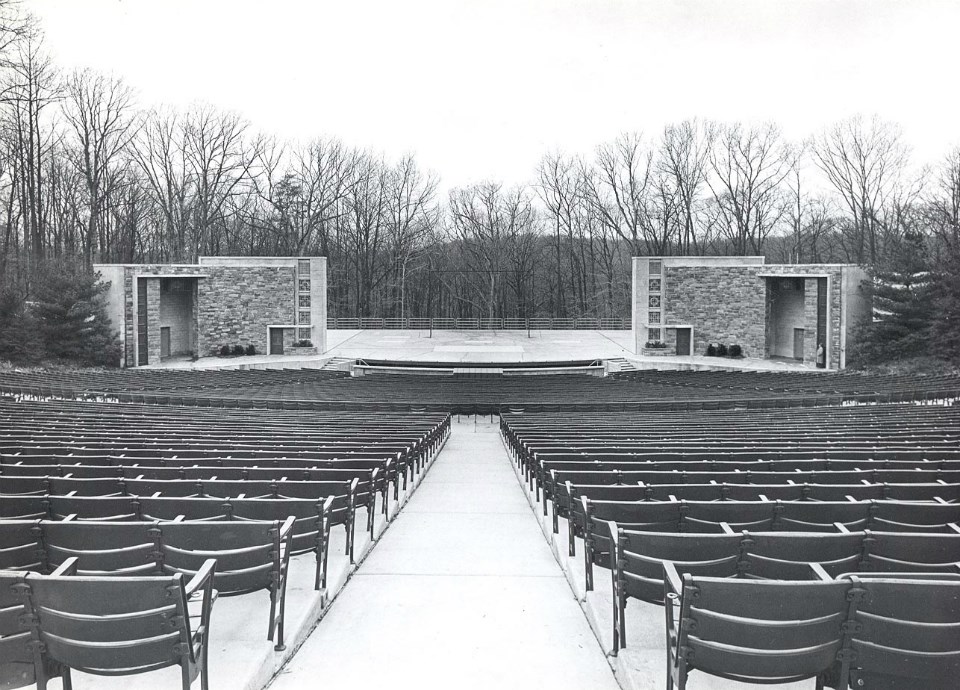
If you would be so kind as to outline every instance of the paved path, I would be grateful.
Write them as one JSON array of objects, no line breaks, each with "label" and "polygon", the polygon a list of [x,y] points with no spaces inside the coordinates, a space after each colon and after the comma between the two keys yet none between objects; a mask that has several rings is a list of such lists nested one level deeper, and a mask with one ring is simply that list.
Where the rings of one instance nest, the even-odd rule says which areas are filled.
[{"label": "paved path", "polygon": [[531,512],[501,444],[497,424],[454,424],[453,434],[415,494],[340,595],[312,635],[270,687],[274,690],[292,690],[305,687],[494,690],[546,688],[553,690],[618,690],[613,674]]}]

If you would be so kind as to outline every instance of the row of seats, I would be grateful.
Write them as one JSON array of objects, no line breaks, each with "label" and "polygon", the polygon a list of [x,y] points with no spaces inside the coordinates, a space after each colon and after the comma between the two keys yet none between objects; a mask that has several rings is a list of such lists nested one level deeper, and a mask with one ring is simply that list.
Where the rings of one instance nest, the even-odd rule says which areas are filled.
[{"label": "row of seats", "polygon": [[135,576],[181,572],[192,578],[209,557],[218,562],[214,585],[221,595],[237,595],[266,590],[271,598],[267,638],[283,648],[283,626],[287,571],[293,548],[292,538],[295,518],[291,516],[283,521],[243,520],[228,523],[184,520],[123,522],[65,521],[0,521],[0,541],[4,546],[4,570],[53,572],[69,558],[75,558],[76,574],[81,575],[98,575]]},{"label": "row of seats", "polygon": [[189,580],[182,571],[167,575],[121,577],[111,576],[77,576],[77,558],[69,558],[51,574],[0,570],[0,687],[15,688],[36,683],[39,690],[45,690],[50,679],[59,677],[65,690],[72,688],[71,669],[98,675],[127,675],[179,665],[182,690],[188,690],[195,679],[200,676],[202,690],[209,690],[210,611],[220,592],[214,588],[217,560],[207,558]]},{"label": "row of seats", "polygon": [[[960,607],[960,463],[960,411],[952,407],[881,405],[797,410],[714,412],[697,415],[536,413],[504,414],[500,434],[533,498],[542,501],[544,516],[553,505],[553,533],[560,534],[560,518],[566,518],[569,557],[574,557],[582,541],[584,588],[593,591],[596,566],[610,570],[614,653],[626,646],[630,600],[665,605],[668,687],[684,687],[692,670],[750,682],[784,682],[816,677],[819,687],[950,688],[960,656]],[[864,594],[862,609],[849,602],[861,582],[896,591],[912,604],[894,610]]]},{"label": "row of seats", "polygon": [[[373,539],[378,511],[390,519],[391,482],[393,500],[432,460],[451,431],[449,414],[369,413],[359,414],[205,410],[69,400],[0,401],[0,578],[9,583],[0,617],[0,687],[16,687],[60,675],[69,683],[69,669],[99,673],[128,673],[180,662],[186,687],[199,674],[205,685],[207,623],[180,629],[181,643],[169,645],[172,623],[154,643],[167,651],[146,650],[127,636],[135,625],[122,625],[93,638],[80,631],[64,635],[51,611],[109,619],[122,605],[136,608],[136,602],[117,602],[113,609],[92,593],[97,609],[69,599],[78,582],[97,582],[120,593],[143,586],[143,601],[151,601],[150,586],[185,593],[188,610],[208,608],[217,597],[266,590],[270,594],[269,639],[283,649],[286,581],[291,555],[315,553],[314,588],[325,589],[332,527],[345,528],[345,554],[354,562],[355,528],[360,510],[366,510],[366,528]],[[102,651],[109,645],[132,650],[122,669]],[[56,597],[56,607],[40,602],[47,595]],[[59,635],[71,643],[49,643]],[[196,653],[186,653],[190,638]]]},{"label": "row of seats", "polygon": [[671,562],[663,565],[667,654],[667,688],[685,689],[692,670],[746,683],[785,683],[815,678],[817,687],[946,690],[955,687],[960,666],[957,631],[960,621],[960,579],[939,575],[932,579],[910,574],[895,577],[858,574],[817,581],[774,581],[760,582],[681,573]]},{"label": "row of seats", "polygon": [[222,372],[191,372],[196,381],[180,375],[167,383],[155,373],[134,371],[102,374],[77,373],[59,380],[43,373],[0,372],[0,392],[23,397],[114,399],[126,402],[149,402],[245,408],[274,406],[279,409],[368,409],[421,408],[471,414],[496,414],[502,407],[522,409],[607,409],[625,405],[632,409],[690,409],[689,404],[697,402],[699,409],[756,406],[820,405],[826,400],[880,401],[955,398],[960,394],[960,377],[948,375],[919,379],[896,375],[828,374],[771,372],[726,374],[723,378],[680,372],[643,371],[604,377],[569,374],[536,377],[459,375],[379,374],[353,378],[339,373],[298,371],[246,372],[223,378]]}]

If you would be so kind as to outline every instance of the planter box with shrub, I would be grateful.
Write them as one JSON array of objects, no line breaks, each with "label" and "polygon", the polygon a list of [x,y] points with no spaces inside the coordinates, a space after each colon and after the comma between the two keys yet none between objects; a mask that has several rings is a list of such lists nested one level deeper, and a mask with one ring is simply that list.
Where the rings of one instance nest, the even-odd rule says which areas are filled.
[{"label": "planter box with shrub", "polygon": [[314,346],[310,340],[300,340],[295,342],[290,350],[292,354],[299,355],[314,355],[318,354],[317,348]]},{"label": "planter box with shrub", "polygon": [[675,353],[668,347],[667,343],[660,341],[647,341],[641,350],[641,354],[645,356],[667,356]]}]

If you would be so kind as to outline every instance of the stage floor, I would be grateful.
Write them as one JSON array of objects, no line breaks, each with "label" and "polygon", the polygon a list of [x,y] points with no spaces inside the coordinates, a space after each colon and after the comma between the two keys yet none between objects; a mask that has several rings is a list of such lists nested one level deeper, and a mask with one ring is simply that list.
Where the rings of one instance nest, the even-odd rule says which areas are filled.
[{"label": "stage floor", "polygon": [[782,371],[820,371],[809,365],[787,360],[771,360],[754,358],[730,359],[698,355],[645,357],[630,352],[631,331],[543,330],[521,331],[466,331],[370,330],[328,330],[326,353],[311,356],[289,355],[261,355],[225,358],[205,357],[195,361],[185,358],[173,358],[141,368],[188,369],[249,369],[320,368],[333,358],[447,363],[478,364],[595,360],[623,360],[610,371],[638,369],[708,369]]},{"label": "stage floor", "polygon": [[466,362],[475,363],[498,362],[534,362],[603,359],[632,356],[629,347],[632,331],[597,331],[531,330],[529,336],[527,331],[451,331],[406,330],[329,330],[328,335],[328,349],[326,354],[338,357],[427,362]]}]

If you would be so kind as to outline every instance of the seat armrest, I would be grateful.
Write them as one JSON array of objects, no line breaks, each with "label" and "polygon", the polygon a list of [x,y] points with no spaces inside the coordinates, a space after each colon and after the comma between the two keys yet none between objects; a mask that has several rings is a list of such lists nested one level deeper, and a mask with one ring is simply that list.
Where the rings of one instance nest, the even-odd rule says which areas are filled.
[{"label": "seat armrest", "polygon": [[809,565],[818,580],[827,581],[832,581],[833,579],[825,570],[820,563],[811,562]]},{"label": "seat armrest", "polygon": [[682,592],[682,580],[674,564],[670,561],[663,561],[664,577],[664,583],[670,593],[679,594]]},{"label": "seat armrest", "polygon": [[185,592],[188,597],[198,590],[209,580],[213,577],[216,569],[216,559],[207,559],[191,580],[185,587]]},{"label": "seat armrest", "polygon": [[78,557],[72,556],[67,559],[50,574],[53,576],[66,576],[75,575],[77,571]]},{"label": "seat armrest", "polygon": [[287,539],[288,536],[292,533],[296,517],[291,515],[286,518],[282,524],[279,529],[279,535],[281,540]]},{"label": "seat armrest", "polygon": [[331,495],[326,497],[323,501],[321,507],[321,515],[324,516],[328,515],[332,509],[332,505],[336,497]]}]

